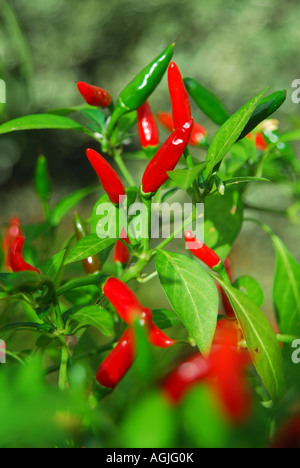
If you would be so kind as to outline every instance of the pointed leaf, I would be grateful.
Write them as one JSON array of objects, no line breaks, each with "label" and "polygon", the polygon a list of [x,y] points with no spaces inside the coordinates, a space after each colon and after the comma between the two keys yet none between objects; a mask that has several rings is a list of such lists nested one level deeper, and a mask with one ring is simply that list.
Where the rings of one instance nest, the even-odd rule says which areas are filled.
[{"label": "pointed leaf", "polygon": [[221,162],[224,157],[238,138],[251,116],[251,115],[261,100],[265,90],[264,90],[246,104],[222,125],[216,134],[208,150],[207,157],[207,164],[206,171],[208,175],[211,174],[217,164]]},{"label": "pointed leaf", "polygon": [[114,333],[114,322],[111,314],[107,310],[96,305],[92,305],[94,306],[89,306],[81,309],[80,311],[76,312],[70,316],[70,319],[75,320],[81,324],[81,325],[85,325],[92,326],[98,329],[103,334],[106,336],[112,336]]},{"label": "pointed leaf", "polygon": [[265,316],[258,306],[244,293],[228,285],[218,278],[214,276],[215,278],[225,291],[234,310],[243,332],[253,362],[268,392],[273,400],[276,401],[282,397],[285,391],[285,381],[282,354],[275,335],[270,324]]},{"label": "pointed leaf", "polygon": [[180,170],[169,171],[168,174],[171,180],[172,180],[180,187],[184,190],[186,190],[191,187],[191,186],[195,180],[204,169],[205,167],[205,163],[202,163],[190,169],[178,169]]},{"label": "pointed leaf", "polygon": [[205,200],[204,235],[205,243],[211,248],[224,260],[229,254],[233,244],[241,229],[243,220],[243,204],[239,192],[232,189],[228,189],[223,196],[219,194],[209,197]]},{"label": "pointed leaf", "polygon": [[176,312],[204,355],[208,355],[210,351],[216,327],[218,311],[218,294],[214,283],[208,274],[198,262],[183,255],[162,251],[158,251],[156,259],[156,266],[161,283],[174,310]]},{"label": "pointed leaf", "polygon": [[300,334],[300,264],[295,261],[279,237],[273,234],[272,239],[276,254],[276,271],[274,280],[273,297],[275,307],[279,322],[279,326],[281,333],[299,336]]},{"label": "pointed leaf", "polygon": [[83,133],[92,134],[89,130],[73,120],[63,116],[51,114],[39,114],[35,115],[30,115],[18,118],[5,123],[0,126],[0,134],[4,134],[17,131],[27,130],[48,129],[71,130],[75,130]]},{"label": "pointed leaf", "polygon": [[70,252],[64,263],[65,265],[83,260],[91,256],[95,255],[113,245],[116,241],[115,239],[109,238],[102,239],[97,236],[97,234],[90,234],[81,239],[73,248]]}]

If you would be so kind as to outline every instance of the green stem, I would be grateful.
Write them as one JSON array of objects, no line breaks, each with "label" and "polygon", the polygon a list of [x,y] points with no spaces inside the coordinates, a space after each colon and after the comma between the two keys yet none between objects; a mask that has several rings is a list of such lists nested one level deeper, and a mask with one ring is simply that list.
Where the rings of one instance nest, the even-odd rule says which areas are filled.
[{"label": "green stem", "polygon": [[184,155],[186,163],[188,169],[192,169],[194,166],[191,154],[189,148],[187,147],[184,152]]},{"label": "green stem", "polygon": [[276,336],[277,340],[282,343],[290,344],[297,340],[300,340],[300,337],[293,336],[289,335],[285,335],[279,334],[277,335]]},{"label": "green stem", "polygon": [[170,235],[170,237],[161,242],[156,248],[156,250],[161,250],[173,240],[174,240],[175,237],[182,232],[192,223],[199,217],[200,217],[200,215],[198,216],[196,211],[195,208],[193,213],[187,221],[186,221]]},{"label": "green stem", "polygon": [[151,231],[151,212],[152,198],[145,197],[141,194],[141,198],[143,205],[144,209],[143,210],[142,231],[142,238],[141,243],[143,252],[148,252],[149,250],[149,235]]},{"label": "green stem", "polygon": [[67,345],[66,343],[62,345],[61,360],[59,372],[59,380],[58,385],[61,390],[65,390],[65,389],[67,385],[67,369],[69,356],[68,353]]},{"label": "green stem", "polygon": [[91,285],[99,285],[100,282],[103,277],[103,273],[98,273],[100,274],[90,275],[86,277],[78,278],[70,281],[66,283],[57,290],[57,296],[60,296],[71,290],[84,286]]},{"label": "green stem", "polygon": [[136,185],[123,160],[120,153],[115,149],[112,149],[112,155],[117,165],[127,182],[131,187],[135,187]]},{"label": "green stem", "polygon": [[43,199],[42,202],[43,209],[46,220],[50,220],[51,215],[50,204],[48,199]]}]

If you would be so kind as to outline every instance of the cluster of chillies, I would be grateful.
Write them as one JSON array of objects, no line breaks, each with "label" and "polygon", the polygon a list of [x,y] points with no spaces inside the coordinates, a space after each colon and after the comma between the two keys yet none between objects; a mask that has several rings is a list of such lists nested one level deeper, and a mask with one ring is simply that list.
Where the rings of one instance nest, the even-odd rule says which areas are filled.
[{"label": "cluster of chillies", "polygon": [[[150,160],[142,177],[141,190],[142,195],[151,198],[168,179],[168,172],[175,169],[188,144],[198,146],[205,139],[207,132],[203,126],[193,121],[190,103],[184,80],[177,65],[171,61],[174,44],[172,44],[130,83],[120,95],[114,108],[109,91],[83,82],[77,83],[78,90],[89,105],[103,108],[110,107],[112,114],[107,129],[107,136],[112,134],[120,118],[129,111],[137,110],[137,125],[140,142]],[[239,422],[249,415],[250,397],[245,378],[245,369],[249,363],[248,353],[240,349],[239,344],[242,339],[241,332],[225,293],[220,290],[227,319],[219,322],[212,350],[208,359],[204,358],[199,352],[190,356],[165,378],[161,385],[163,392],[172,403],[178,403],[192,385],[205,381],[213,387],[225,411],[233,421]],[[119,383],[131,366],[136,356],[136,341],[134,327],[136,319],[146,330],[149,342],[155,346],[165,348],[173,346],[176,342],[164,334],[154,323],[151,310],[143,307],[129,287],[118,278],[108,278],[103,287],[103,293],[127,326],[125,331],[114,348],[102,363],[97,373],[97,381],[104,387],[112,389]],[[118,206],[126,194],[125,188],[119,176],[102,155],[92,149],[87,149],[86,154],[111,202]],[[40,271],[23,260],[24,239],[18,218],[13,218],[3,242],[6,269],[16,272],[27,270]],[[167,69],[172,113],[162,112],[157,113],[158,122],[172,133],[159,149],[159,132],[156,121],[147,99],[159,82]],[[202,261],[211,269],[225,268],[217,254],[204,244],[197,241],[189,231],[185,233],[185,242],[192,254]],[[122,234],[115,244],[114,263],[126,266],[130,260],[129,239],[126,232]],[[97,256],[92,256],[82,261],[86,273],[92,274],[101,271],[101,265]],[[74,219],[77,240],[82,239],[86,234],[84,223],[77,213]],[[255,141],[258,148],[264,150],[266,144],[262,135],[256,134]],[[229,266],[225,264],[226,269],[230,277]]]}]

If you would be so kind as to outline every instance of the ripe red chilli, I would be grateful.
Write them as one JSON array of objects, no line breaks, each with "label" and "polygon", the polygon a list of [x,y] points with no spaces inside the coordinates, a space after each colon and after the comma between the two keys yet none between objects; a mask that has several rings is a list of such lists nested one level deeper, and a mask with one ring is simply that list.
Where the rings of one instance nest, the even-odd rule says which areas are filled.
[{"label": "ripe red chilli", "polygon": [[155,193],[169,178],[167,172],[174,170],[182,155],[190,139],[194,121],[190,119],[183,125],[175,130],[165,142],[155,155],[148,165],[144,173],[142,181],[142,189],[143,193]]},{"label": "ripe red chilli", "polygon": [[22,232],[19,218],[13,216],[10,220],[8,228],[4,238],[3,239],[2,244],[2,248],[4,253],[5,261],[5,266],[7,270],[12,270],[9,258],[9,252],[11,244],[16,237],[21,236],[22,236]]},{"label": "ripe red chilli", "polygon": [[140,319],[141,323],[147,327],[148,331],[148,338],[151,344],[158,347],[167,348],[175,344],[175,341],[171,339],[153,323],[152,311],[148,308],[144,308],[137,299],[135,295],[127,285],[117,278],[109,278],[106,282],[103,288],[104,295],[111,303],[122,320],[129,325],[133,324],[136,318]]},{"label": "ripe red chilli", "polygon": [[188,392],[192,388],[198,383],[203,381],[208,378],[210,369],[210,363],[199,352],[183,360],[174,371],[172,371],[165,379],[162,384],[163,391],[169,401],[174,404],[178,404]]},{"label": "ripe red chilli", "polygon": [[[267,149],[268,145],[268,144],[263,133],[261,132],[259,132],[255,134],[255,138],[254,140],[256,148],[261,151],[265,151]],[[252,132],[247,135],[247,138],[251,140],[253,137],[253,136]]]},{"label": "ripe red chilli", "polygon": [[103,288],[103,292],[106,297],[111,303],[115,309],[122,320],[129,325],[132,325],[135,319],[141,315],[144,309],[138,300],[135,295],[127,285],[118,279],[111,277],[106,282]]},{"label": "ripe red chilli", "polygon": [[174,126],[176,128],[180,127],[191,118],[191,108],[188,94],[186,89],[179,69],[177,65],[173,62],[171,62],[168,69],[168,81],[170,97],[171,101]]},{"label": "ripe red chilli", "polygon": [[252,406],[252,399],[249,391],[245,374],[245,369],[250,360],[248,354],[244,351],[239,351],[236,346],[233,346],[229,338],[229,342],[225,342],[212,353],[210,357],[211,367],[211,373],[213,381],[213,387],[215,392],[218,397],[226,417],[235,424],[239,424],[247,420],[250,414]]},{"label": "ripe red chilli", "polygon": [[142,106],[137,109],[138,123],[138,131],[140,143],[143,148],[153,147],[157,147],[159,144],[159,131],[154,117],[151,110],[149,103],[146,101]]},{"label": "ripe red chilli", "polygon": [[214,268],[221,263],[221,259],[215,252],[202,242],[197,241],[191,232],[187,231],[185,234],[185,239],[187,246],[191,253],[203,262],[210,268]]},{"label": "ripe red chilli", "polygon": [[125,375],[128,371],[133,363],[135,356],[135,347],[134,334],[131,329],[127,329],[122,336],[114,349],[109,354],[99,367],[96,377],[99,384],[108,388],[114,388]]},{"label": "ripe red chilli", "polygon": [[159,328],[152,322],[150,325],[149,330],[148,338],[150,343],[157,347],[164,348],[168,348],[174,345],[176,342],[170,338]]},{"label": "ripe red chilli", "polygon": [[123,184],[117,173],[110,165],[100,154],[95,151],[91,149],[87,149],[86,153],[89,160],[91,164],[99,178],[103,187],[107,194],[111,202],[115,204],[119,204],[122,197],[126,196],[126,192]]},{"label": "ripe red chilli", "polygon": [[96,86],[94,86],[84,82],[78,82],[77,85],[78,90],[84,99],[89,105],[103,108],[109,107],[112,101],[111,95],[105,90]]},{"label": "ripe red chilli", "polygon": [[40,271],[31,265],[25,262],[24,258],[23,257],[23,249],[25,241],[25,239],[23,236],[19,236],[13,241],[10,247],[9,258],[11,267],[14,272],[29,271],[35,271],[40,274]]},{"label": "ripe red chilli", "polygon": [[114,263],[123,265],[123,266],[128,264],[130,260],[130,252],[128,248],[124,243],[124,242],[129,245],[130,241],[124,229],[124,231],[122,231],[121,236],[123,240],[123,242],[119,240],[116,243],[114,250]]},{"label": "ripe red chilli", "polygon": [[[195,122],[194,125],[189,143],[192,146],[199,146],[199,145],[203,139],[207,134],[207,129],[199,123]],[[165,128],[171,132],[174,130],[173,118],[171,113],[165,112],[158,112],[157,115],[158,120],[164,128]]]}]

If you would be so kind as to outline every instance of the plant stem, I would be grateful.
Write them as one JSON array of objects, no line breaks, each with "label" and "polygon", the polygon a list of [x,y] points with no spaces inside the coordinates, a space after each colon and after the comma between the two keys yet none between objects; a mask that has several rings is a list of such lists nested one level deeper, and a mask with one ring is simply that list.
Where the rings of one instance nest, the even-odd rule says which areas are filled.
[{"label": "plant stem", "polygon": [[114,147],[112,150],[112,155],[117,165],[127,182],[131,187],[135,187],[135,185],[136,185],[123,160],[119,151],[117,151]]},{"label": "plant stem", "polygon": [[103,276],[104,275],[101,273],[93,275],[72,280],[68,282],[62,286],[57,290],[57,296],[60,296],[73,289],[75,289],[83,286],[92,285],[99,285],[100,282],[103,277]]},{"label": "plant stem", "polygon": [[188,169],[192,169],[194,166],[191,154],[189,148],[187,147],[184,152],[184,156],[186,161],[186,164]]},{"label": "plant stem", "polygon": [[[97,348],[92,351],[88,351],[83,353],[78,356],[75,356],[74,361],[78,361],[95,356],[104,352],[111,350],[115,342],[116,341],[112,341],[112,342]],[[50,367],[45,371],[45,375],[47,375],[51,374],[60,370],[60,365],[54,365]]]},{"label": "plant stem", "polygon": [[152,198],[148,198],[141,195],[141,197],[143,205],[143,211],[142,232],[142,238],[141,242],[143,252],[148,252],[149,250],[149,234],[151,231],[151,210]]},{"label": "plant stem", "polygon": [[65,342],[62,347],[61,358],[60,368],[59,371],[59,380],[58,385],[61,390],[65,390],[65,389],[67,385],[67,369],[69,356],[68,353],[67,345]]},{"label": "plant stem", "polygon": [[285,335],[279,334],[277,335],[276,336],[278,341],[282,343],[290,344],[297,340],[300,340],[300,337],[293,336],[289,335]]},{"label": "plant stem", "polygon": [[186,229],[186,227],[187,227],[197,219],[200,215],[198,216],[196,211],[195,209],[193,213],[190,217],[187,221],[186,221],[170,235],[170,237],[161,242],[156,248],[156,250],[160,250],[162,249],[172,241],[175,237]]}]

